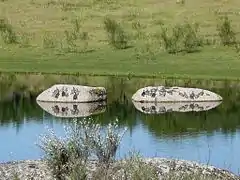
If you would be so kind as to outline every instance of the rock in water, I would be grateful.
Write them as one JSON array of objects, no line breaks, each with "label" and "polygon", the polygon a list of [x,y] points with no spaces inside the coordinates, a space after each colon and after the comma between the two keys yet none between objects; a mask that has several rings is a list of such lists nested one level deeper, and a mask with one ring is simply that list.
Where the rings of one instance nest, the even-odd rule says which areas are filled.
[{"label": "rock in water", "polygon": [[104,101],[95,102],[87,103],[69,103],[51,102],[47,102],[37,101],[38,105],[44,110],[50,114],[57,117],[66,118],[86,117],[89,116],[102,113],[105,112],[106,108],[106,102]]},{"label": "rock in water", "polygon": [[219,95],[210,91],[197,88],[174,87],[154,86],[149,86],[140,89],[132,96],[132,100],[138,102],[200,102],[217,101],[221,101],[222,99],[223,98]]},{"label": "rock in water", "polygon": [[107,96],[106,89],[103,87],[97,87],[85,86],[77,85],[61,84],[57,84],[44,91],[37,97],[37,101],[54,102],[92,102],[101,101],[105,100]]},{"label": "rock in water", "polygon": [[136,109],[146,114],[161,114],[169,112],[187,112],[196,111],[194,112],[203,111],[207,111],[216,107],[222,103],[221,101],[203,102],[170,102],[161,103],[163,102],[155,103],[152,102],[148,103],[144,103],[132,101]]}]

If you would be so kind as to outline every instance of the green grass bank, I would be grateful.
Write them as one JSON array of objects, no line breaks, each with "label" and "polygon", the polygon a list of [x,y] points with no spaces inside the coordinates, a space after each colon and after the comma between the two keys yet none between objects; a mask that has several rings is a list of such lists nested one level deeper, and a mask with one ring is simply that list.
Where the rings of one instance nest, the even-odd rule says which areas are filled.
[{"label": "green grass bank", "polygon": [[185,78],[195,79],[240,80],[240,51],[239,38],[240,27],[238,22],[240,15],[240,2],[236,0],[204,0],[200,2],[195,1],[139,0],[128,1],[108,0],[90,0],[86,1],[80,0],[24,0],[20,2],[13,2],[9,0],[0,0],[0,72],[71,74],[88,75],[112,75],[146,77]]}]

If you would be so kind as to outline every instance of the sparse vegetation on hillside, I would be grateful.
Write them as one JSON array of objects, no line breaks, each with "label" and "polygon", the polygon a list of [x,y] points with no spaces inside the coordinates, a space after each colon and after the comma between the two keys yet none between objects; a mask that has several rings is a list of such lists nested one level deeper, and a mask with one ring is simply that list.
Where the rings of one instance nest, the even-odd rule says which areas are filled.
[{"label": "sparse vegetation on hillside", "polygon": [[[132,4],[127,1],[96,1],[92,0],[88,1],[64,0],[59,1],[53,0],[25,0],[20,2],[0,1],[1,33],[0,46],[5,48],[0,48],[0,71],[21,71],[60,72],[69,73],[78,71],[87,74],[119,74],[124,75],[133,74],[142,76],[149,74],[158,76],[162,75],[183,76],[195,77],[204,74],[209,77],[220,77],[239,78],[239,43],[238,9],[239,1],[235,0],[227,1],[169,1],[156,1],[142,0]],[[24,62],[24,66],[18,65],[20,61]],[[38,67],[34,66],[38,61]]]},{"label": "sparse vegetation on hillside", "polygon": [[232,45],[236,43],[236,34],[233,30],[231,22],[228,17],[229,16],[225,16],[223,17],[222,17],[220,22],[217,27],[218,32],[221,42],[224,46],[227,45]]},{"label": "sparse vegetation on hillside", "polygon": [[178,25],[177,25],[172,28],[172,32],[167,28],[166,27],[162,27],[161,35],[160,36],[162,40],[164,47],[168,53],[172,53],[185,52],[189,53],[197,51],[200,46],[202,46],[202,39],[199,37],[198,32],[198,24],[194,24],[192,25],[188,23],[184,23],[186,24]]},{"label": "sparse vegetation on hillside", "polygon": [[7,44],[12,44],[17,43],[17,39],[16,34],[13,29],[12,25],[8,23],[6,19],[0,19],[0,31],[3,42]]}]

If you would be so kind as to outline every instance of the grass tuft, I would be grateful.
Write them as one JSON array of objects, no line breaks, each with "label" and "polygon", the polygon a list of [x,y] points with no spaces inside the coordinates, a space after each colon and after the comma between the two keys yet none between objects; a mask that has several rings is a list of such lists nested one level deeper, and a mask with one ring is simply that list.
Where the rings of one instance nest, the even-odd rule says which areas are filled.
[{"label": "grass tuft", "polygon": [[217,26],[218,34],[221,40],[221,42],[224,46],[228,45],[226,46],[232,45],[236,43],[236,34],[233,29],[232,26],[230,19],[225,14],[225,16],[221,18],[219,24]]},{"label": "grass tuft", "polygon": [[198,32],[199,28],[198,24],[194,24],[184,23],[186,24],[176,25],[170,30],[162,24],[161,29],[160,37],[162,41],[164,48],[168,53],[173,54],[180,52],[185,52],[189,53],[198,51],[200,46],[202,46],[202,40],[199,35]]},{"label": "grass tuft", "polygon": [[108,37],[109,44],[111,44],[114,48],[119,49],[126,49],[128,46],[127,36],[126,33],[120,25],[119,23],[118,23],[114,20],[108,17],[107,16],[104,20],[104,28],[107,33]]},{"label": "grass tuft", "polygon": [[16,33],[15,33],[11,24],[9,24],[7,20],[3,18],[1,18],[0,21],[0,30],[1,36],[4,42],[4,43],[9,44],[16,44],[17,42],[17,38]]},{"label": "grass tuft", "polygon": [[50,48],[55,48],[56,46],[56,40],[55,42],[54,37],[52,37],[49,33],[45,33],[43,37],[43,43],[42,41],[43,45],[43,48],[47,49]]}]

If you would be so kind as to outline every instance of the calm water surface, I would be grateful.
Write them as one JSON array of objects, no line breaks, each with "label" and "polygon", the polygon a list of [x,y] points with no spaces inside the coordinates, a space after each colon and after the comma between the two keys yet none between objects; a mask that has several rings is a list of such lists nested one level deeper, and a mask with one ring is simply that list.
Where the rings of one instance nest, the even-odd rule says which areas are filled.
[{"label": "calm water surface", "polygon": [[[136,150],[146,157],[152,157],[156,156],[192,160],[213,165],[221,168],[225,168],[238,174],[240,167],[240,159],[239,155],[240,143],[240,94],[238,89],[230,88],[207,88],[213,90],[223,96],[224,101],[216,107],[208,111],[196,112],[171,112],[160,114],[147,114],[138,110],[131,102],[131,96],[139,85],[135,85],[131,90],[121,81],[121,83],[114,83],[112,82],[108,84],[109,94],[109,98],[106,108],[98,114],[90,116],[98,123],[104,125],[118,117],[120,127],[128,126],[128,130],[123,139],[117,154],[118,158],[120,158],[127,154],[130,150]],[[45,111],[35,102],[36,94],[31,96],[24,97],[19,95],[14,98],[9,98],[9,92],[13,91],[12,84],[8,86],[2,83],[1,85],[0,118],[0,162],[4,162],[13,160],[38,159],[43,155],[39,148],[35,145],[39,135],[46,132],[46,126],[53,128],[58,135],[64,136],[64,125],[71,123],[71,119],[67,118],[59,118]],[[77,119],[81,122],[81,116]]]}]

